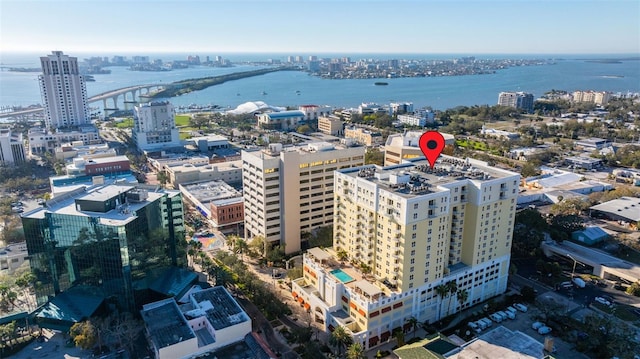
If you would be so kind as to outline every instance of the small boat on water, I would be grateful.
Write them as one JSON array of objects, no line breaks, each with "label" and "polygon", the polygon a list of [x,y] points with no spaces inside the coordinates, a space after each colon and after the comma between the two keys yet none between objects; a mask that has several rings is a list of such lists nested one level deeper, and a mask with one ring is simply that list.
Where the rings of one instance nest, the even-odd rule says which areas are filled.
[{"label": "small boat on water", "polygon": [[379,86],[384,86],[388,85],[388,82],[375,82],[374,85]]},{"label": "small boat on water", "polygon": [[262,90],[262,95],[267,95],[267,92],[263,91]]}]

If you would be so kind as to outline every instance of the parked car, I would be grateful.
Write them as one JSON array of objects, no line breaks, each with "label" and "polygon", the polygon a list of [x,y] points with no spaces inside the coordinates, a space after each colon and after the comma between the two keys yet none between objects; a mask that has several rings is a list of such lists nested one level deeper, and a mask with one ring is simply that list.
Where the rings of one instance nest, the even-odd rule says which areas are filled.
[{"label": "parked car", "polygon": [[510,306],[508,306],[505,310],[506,313],[511,312],[515,315],[517,312],[517,311],[514,307]]},{"label": "parked car", "polygon": [[491,327],[493,323],[490,319],[485,317],[486,318],[479,319],[485,323],[486,327]]},{"label": "parked car", "polygon": [[537,330],[539,334],[544,335],[549,333],[553,330],[551,328],[546,326],[543,326],[537,329]]},{"label": "parked car", "polygon": [[494,322],[499,323],[503,321],[503,320],[502,316],[501,316],[496,313],[494,313],[489,316]]},{"label": "parked car", "polygon": [[532,329],[537,330],[542,327],[546,325],[545,324],[541,322],[534,322],[532,325]]},{"label": "parked car", "polygon": [[573,283],[579,288],[585,288],[586,284],[583,279],[578,277],[574,277],[572,280]]},{"label": "parked car", "polygon": [[601,297],[596,297],[593,299],[597,302],[607,306],[611,306],[611,303],[607,300]]},{"label": "parked car", "polygon": [[516,318],[515,310],[514,312],[506,310],[505,311],[501,312],[506,314],[507,318],[512,319],[512,320]]},{"label": "parked car", "polygon": [[506,312],[502,311],[498,311],[500,312],[495,313],[501,316],[503,320],[505,320],[509,318],[509,317]]},{"label": "parked car", "polygon": [[512,306],[514,307],[518,310],[522,312],[527,312],[528,308],[528,307],[520,303],[517,303]]}]

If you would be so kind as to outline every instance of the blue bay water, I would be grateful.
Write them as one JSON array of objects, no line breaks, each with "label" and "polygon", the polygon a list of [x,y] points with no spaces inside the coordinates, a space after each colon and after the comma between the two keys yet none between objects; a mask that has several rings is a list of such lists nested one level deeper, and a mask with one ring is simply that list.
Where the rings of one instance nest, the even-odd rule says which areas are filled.
[{"label": "blue bay water", "polygon": [[[498,71],[494,74],[442,77],[385,79],[389,86],[374,86],[374,79],[340,80],[321,79],[299,71],[284,71],[233,81],[174,98],[169,99],[176,106],[194,104],[215,104],[225,108],[231,108],[248,101],[262,101],[275,106],[295,106],[303,104],[324,104],[336,107],[355,107],[364,102],[387,103],[393,101],[413,102],[416,107],[431,106],[436,109],[446,109],[461,105],[472,105],[495,104],[500,91],[523,91],[533,93],[536,98],[553,89],[611,91],[615,93],[640,92],[640,60],[629,60],[618,63],[586,62],[587,55],[559,60],[551,65],[514,67]],[[87,83],[88,96],[136,84],[167,83],[184,79],[218,75],[255,69],[257,66],[242,65],[229,68],[215,68],[199,66],[165,72],[132,72],[123,67],[110,67],[112,74],[93,75],[96,81]],[[38,73],[22,73],[3,70],[0,74],[0,106],[30,105],[41,102],[37,78]],[[12,57],[2,54],[3,67],[38,67],[39,55]],[[460,57],[456,55],[396,55],[372,54],[351,56],[352,60],[364,58],[449,59]],[[269,58],[286,59],[282,54],[242,54],[232,55],[223,55],[233,61],[263,61]],[[548,58],[551,56],[526,56],[492,55],[478,58]],[[150,56],[165,60],[184,59],[186,55],[165,55]],[[82,59],[88,56],[69,54]],[[619,55],[611,55],[607,57],[626,57]],[[343,57],[337,54],[330,57]]]}]

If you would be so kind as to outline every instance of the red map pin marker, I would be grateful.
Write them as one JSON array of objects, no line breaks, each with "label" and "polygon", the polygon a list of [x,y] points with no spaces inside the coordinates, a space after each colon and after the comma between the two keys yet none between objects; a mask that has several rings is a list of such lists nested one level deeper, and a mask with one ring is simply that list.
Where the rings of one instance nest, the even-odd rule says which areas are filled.
[{"label": "red map pin marker", "polygon": [[429,163],[431,168],[433,168],[437,159],[441,153],[445,146],[445,140],[443,136],[437,131],[427,131],[420,136],[419,142],[419,146]]}]

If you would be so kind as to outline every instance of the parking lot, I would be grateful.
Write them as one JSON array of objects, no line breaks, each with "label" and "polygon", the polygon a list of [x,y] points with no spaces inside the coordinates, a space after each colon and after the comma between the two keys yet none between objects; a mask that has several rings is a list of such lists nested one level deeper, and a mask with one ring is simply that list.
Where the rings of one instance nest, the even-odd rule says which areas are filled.
[{"label": "parking lot", "polygon": [[536,316],[539,312],[535,307],[530,305],[527,312],[518,311],[515,319],[506,319],[499,323],[494,322],[492,327],[483,331],[479,335],[501,325],[513,331],[519,331],[525,334],[544,344],[546,337],[552,337],[553,338],[556,351],[553,355],[557,358],[562,359],[589,359],[586,355],[576,351],[571,343],[568,343],[556,337],[553,331],[546,335],[542,335],[532,328],[532,324],[537,321]]}]

